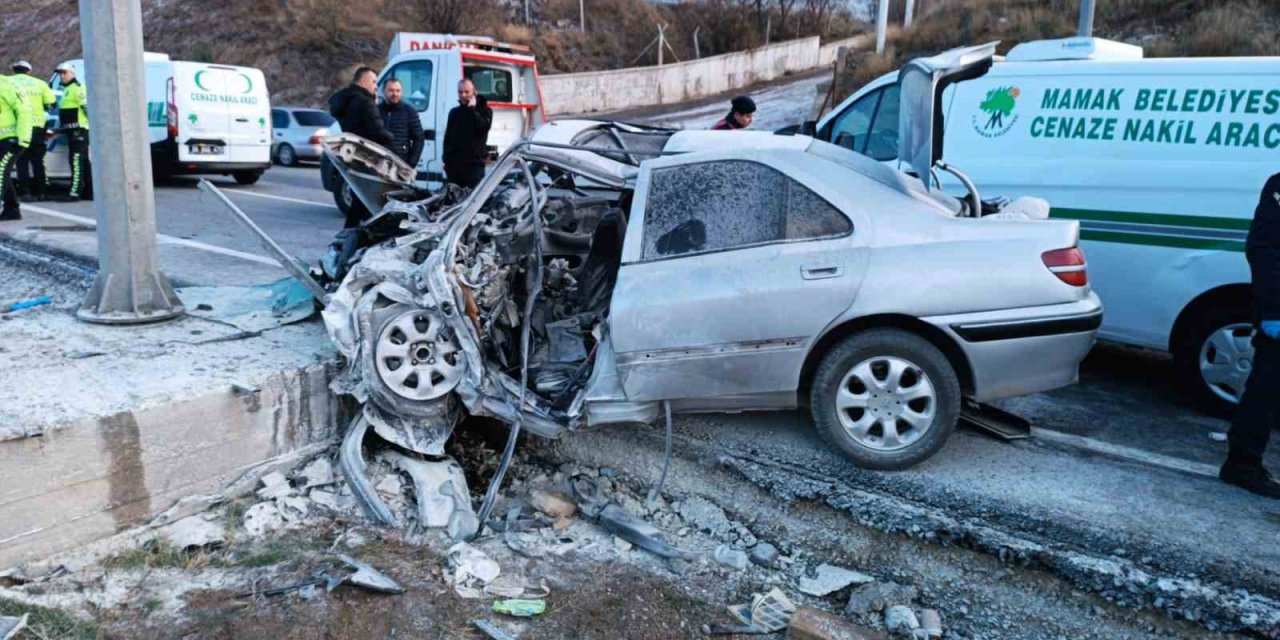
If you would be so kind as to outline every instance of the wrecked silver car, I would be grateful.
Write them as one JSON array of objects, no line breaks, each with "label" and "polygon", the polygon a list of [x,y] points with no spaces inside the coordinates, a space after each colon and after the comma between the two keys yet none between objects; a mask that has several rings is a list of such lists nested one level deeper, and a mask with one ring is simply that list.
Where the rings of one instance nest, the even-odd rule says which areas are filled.
[{"label": "wrecked silver car", "polygon": [[[958,420],[963,403],[1037,392],[1072,383],[1100,324],[1101,308],[1088,286],[1076,222],[1002,217],[972,192],[967,204],[851,151],[805,137],[758,133],[682,132],[597,121],[557,121],[546,125],[508,151],[474,190],[421,194],[391,171],[343,169],[344,179],[381,214],[358,229],[343,232],[323,265],[332,292],[322,316],[348,364],[339,387],[364,403],[363,419],[382,438],[412,451],[437,456],[463,414],[492,416],[545,438],[601,424],[651,422],[672,411],[739,411],[807,407],[824,439],[861,466],[890,470],[916,464],[939,450]],[[973,74],[973,55],[953,66],[922,66],[926,125],[904,130],[932,155],[931,109],[949,74]],[[369,155],[371,143],[347,136],[328,141],[335,159]],[[920,168],[943,166],[931,155]]]}]

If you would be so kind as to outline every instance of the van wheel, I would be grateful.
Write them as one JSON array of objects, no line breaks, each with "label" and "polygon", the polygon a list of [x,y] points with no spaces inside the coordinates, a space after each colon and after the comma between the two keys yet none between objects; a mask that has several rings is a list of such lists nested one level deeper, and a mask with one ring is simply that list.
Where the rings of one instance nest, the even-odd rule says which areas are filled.
[{"label": "van wheel", "polygon": [[232,176],[237,183],[241,185],[252,185],[259,181],[263,174],[262,170],[253,170],[249,171],[237,171],[232,173]]},{"label": "van wheel", "polygon": [[934,345],[914,334],[896,329],[874,329],[845,338],[824,356],[815,374],[810,393],[810,407],[816,428],[825,441],[860,467],[893,471],[910,467],[930,457],[941,448],[958,421],[961,401],[959,378],[947,359]]},{"label": "van wheel", "polygon": [[276,159],[277,163],[283,166],[295,166],[297,163],[297,158],[295,150],[288,143],[279,145],[276,155]]},{"label": "van wheel", "polygon": [[335,203],[341,213],[349,219],[357,219],[362,220],[368,217],[368,212],[367,208],[352,191],[347,183],[339,177],[339,186],[333,193]]},{"label": "van wheel", "polygon": [[1181,379],[1187,384],[1200,404],[1208,411],[1216,415],[1228,417],[1234,413],[1250,373],[1254,357],[1252,342],[1254,331],[1249,308],[1239,303],[1206,310],[1195,320],[1174,355]]}]

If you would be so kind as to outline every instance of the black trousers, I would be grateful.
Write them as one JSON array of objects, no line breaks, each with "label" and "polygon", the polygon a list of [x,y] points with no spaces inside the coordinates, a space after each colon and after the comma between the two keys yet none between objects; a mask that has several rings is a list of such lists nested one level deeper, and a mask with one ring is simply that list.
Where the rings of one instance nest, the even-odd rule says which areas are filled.
[{"label": "black trousers", "polygon": [[92,176],[89,155],[89,131],[84,129],[70,129],[67,134],[69,149],[69,160],[71,168],[71,183],[69,194],[87,199],[92,197]]},{"label": "black trousers", "polygon": [[445,168],[447,182],[471,189],[476,187],[483,178],[485,171],[485,166],[482,162],[481,164],[462,166],[463,167],[447,166]]},{"label": "black trousers", "polygon": [[1280,425],[1280,397],[1276,396],[1280,388],[1280,341],[1268,338],[1259,332],[1254,340],[1255,354],[1253,367],[1229,434],[1229,444],[1228,465],[1243,467],[1260,467],[1271,431]]},{"label": "black trousers", "polygon": [[7,213],[19,211],[19,201],[16,191],[16,184],[12,177],[12,172],[21,149],[16,138],[0,139],[0,200],[3,204],[2,212]]},{"label": "black trousers", "polygon": [[45,186],[47,181],[44,160],[47,149],[43,127],[33,128],[31,142],[22,155],[18,158],[17,168],[19,185],[29,195],[41,197],[45,194]]}]

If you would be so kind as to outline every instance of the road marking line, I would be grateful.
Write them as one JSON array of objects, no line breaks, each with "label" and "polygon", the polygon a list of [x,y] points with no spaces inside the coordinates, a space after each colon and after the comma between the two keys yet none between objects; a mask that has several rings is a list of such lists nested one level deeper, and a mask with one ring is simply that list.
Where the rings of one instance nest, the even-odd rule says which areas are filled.
[{"label": "road marking line", "polygon": [[331,203],[324,203],[289,197],[267,194],[232,188],[224,188],[223,192],[241,194],[255,197],[282,201],[309,205],[334,209],[338,207]]},{"label": "road marking line", "polygon": [[1110,456],[1175,471],[1213,478],[1217,478],[1218,470],[1217,466],[1151,452],[1131,447],[1106,442],[1092,438],[1033,426],[1032,438],[1075,447]]},{"label": "road marking line", "polygon": [[[157,241],[160,243],[187,247],[225,256],[237,258],[269,266],[280,267],[278,262],[267,257],[190,240],[157,233]],[[23,209],[39,214],[92,226],[96,228],[97,221],[93,219],[33,205],[23,205]]]}]

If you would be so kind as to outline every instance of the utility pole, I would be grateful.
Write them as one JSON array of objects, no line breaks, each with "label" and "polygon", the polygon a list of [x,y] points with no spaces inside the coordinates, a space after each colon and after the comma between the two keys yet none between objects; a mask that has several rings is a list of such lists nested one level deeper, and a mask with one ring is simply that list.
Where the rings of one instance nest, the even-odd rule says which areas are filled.
[{"label": "utility pole", "polygon": [[665,33],[666,25],[657,25],[658,33],[657,66],[663,66],[664,62],[664,49],[666,48]]},{"label": "utility pole", "polygon": [[1093,33],[1093,28],[1095,8],[1095,4],[1094,0],[1081,0],[1078,35],[1082,37],[1092,37]]},{"label": "utility pole", "polygon": [[876,28],[876,54],[884,54],[888,17],[888,6],[889,0],[879,0]]},{"label": "utility pole", "polygon": [[140,0],[83,0],[79,6],[82,41],[93,138],[91,149],[99,264],[97,279],[76,316],[83,321],[106,324],[137,324],[172,319],[185,313],[167,278],[157,268],[155,206],[146,112],[142,22]]},{"label": "utility pole", "polygon": [[580,31],[585,32],[585,0],[579,0],[580,16]]},{"label": "utility pole", "polygon": [[915,0],[906,0],[903,26],[904,29],[909,28],[913,19],[913,16]]},{"label": "utility pole", "polygon": [[524,0],[524,16],[526,25],[531,24],[530,13],[530,0]]},{"label": "utility pole", "polygon": [[700,47],[698,37],[700,29],[700,25],[696,27],[693,36],[693,42],[695,50],[695,59],[700,59]]}]

